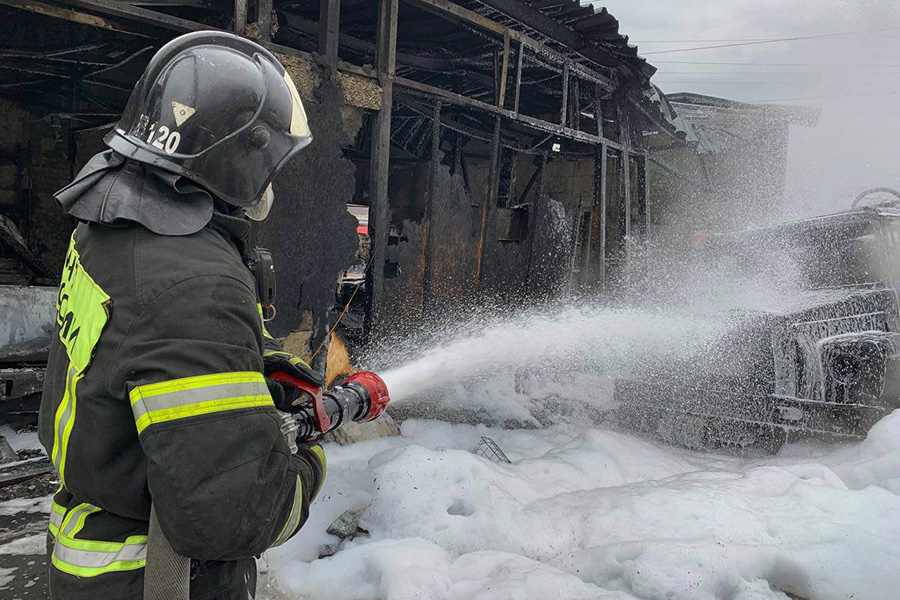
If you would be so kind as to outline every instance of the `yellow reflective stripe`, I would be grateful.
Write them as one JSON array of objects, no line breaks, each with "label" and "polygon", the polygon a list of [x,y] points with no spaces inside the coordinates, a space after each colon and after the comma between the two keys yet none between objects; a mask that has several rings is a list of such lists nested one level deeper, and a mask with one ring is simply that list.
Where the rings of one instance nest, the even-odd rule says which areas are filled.
[{"label": "yellow reflective stripe", "polygon": [[51,510],[49,517],[49,528],[51,535],[56,536],[66,514],[66,508],[58,504],[54,501],[52,501]]},{"label": "yellow reflective stripe", "polygon": [[130,393],[130,401],[138,432],[142,433],[148,426],[173,420],[244,408],[274,406],[264,378],[260,372],[231,372],[178,379],[136,387]]},{"label": "yellow reflective stripe", "polygon": [[53,422],[53,447],[51,455],[62,485],[65,485],[66,477],[65,473],[66,459],[66,449],[69,443],[69,438],[72,434],[72,428],[75,424],[75,387],[79,380],[78,371],[70,362],[66,370],[66,384],[62,400],[56,410],[56,415]]},{"label": "yellow reflective stripe", "polygon": [[265,325],[265,321],[263,308],[261,303],[257,303],[258,312],[259,312],[261,326],[262,328],[262,332],[265,337],[269,339],[274,339],[269,333]]},{"label": "yellow reflective stripe", "polygon": [[293,501],[291,510],[280,533],[272,545],[272,547],[279,546],[285,542],[296,532],[299,527],[302,514],[303,499],[302,490],[302,483],[300,477],[297,475]]},{"label": "yellow reflective stripe", "polygon": [[142,568],[146,565],[147,536],[130,536],[124,543],[78,540],[61,535],[55,541],[51,562],[59,570],[72,575],[83,577],[93,577],[104,573]]},{"label": "yellow reflective stripe", "polygon": [[76,539],[75,536],[83,529],[87,516],[101,511],[99,507],[86,503],[81,503],[67,513],[54,533],[53,515],[59,516],[59,506],[54,503],[51,508],[51,530],[55,538],[51,561],[54,566],[61,571],[77,576],[90,577],[109,572],[135,569],[145,566],[147,535],[129,536],[124,543]]},{"label": "yellow reflective stripe", "polygon": [[100,511],[100,508],[86,503],[78,505],[72,512],[68,524],[64,523],[62,527],[63,535],[72,538],[80,532],[84,526],[86,519],[89,515]]},{"label": "yellow reflective stripe", "polygon": [[319,458],[322,470],[322,475],[317,488],[312,497],[313,500],[317,497],[323,486],[325,481],[327,470],[327,462],[323,448],[319,445],[313,445],[311,448],[312,452]]}]

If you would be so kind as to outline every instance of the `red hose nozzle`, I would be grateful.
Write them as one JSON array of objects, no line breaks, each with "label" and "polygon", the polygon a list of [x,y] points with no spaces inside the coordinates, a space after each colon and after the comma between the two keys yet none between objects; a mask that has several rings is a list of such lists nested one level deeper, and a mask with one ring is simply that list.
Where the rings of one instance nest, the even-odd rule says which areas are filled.
[{"label": "red hose nozzle", "polygon": [[373,372],[366,371],[353,374],[344,381],[342,385],[355,384],[364,388],[368,394],[370,401],[369,412],[360,419],[360,421],[370,421],[374,420],[384,413],[390,401],[390,399],[386,385],[382,378]]}]

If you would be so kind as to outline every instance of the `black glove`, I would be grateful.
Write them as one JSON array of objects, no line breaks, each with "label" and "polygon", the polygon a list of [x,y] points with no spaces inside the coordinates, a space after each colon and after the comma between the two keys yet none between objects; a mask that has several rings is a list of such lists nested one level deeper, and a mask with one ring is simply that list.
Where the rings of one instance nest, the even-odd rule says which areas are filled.
[{"label": "black glove", "polygon": [[284,372],[295,378],[309,383],[317,387],[322,387],[325,381],[324,374],[314,370],[304,361],[298,357],[282,350],[267,349],[263,355],[264,365],[264,375],[269,376],[275,372]]},{"label": "black glove", "polygon": [[266,385],[277,409],[283,412],[292,413],[296,411],[303,403],[309,399],[308,394],[298,389],[285,386],[278,382],[269,378],[265,378]]}]

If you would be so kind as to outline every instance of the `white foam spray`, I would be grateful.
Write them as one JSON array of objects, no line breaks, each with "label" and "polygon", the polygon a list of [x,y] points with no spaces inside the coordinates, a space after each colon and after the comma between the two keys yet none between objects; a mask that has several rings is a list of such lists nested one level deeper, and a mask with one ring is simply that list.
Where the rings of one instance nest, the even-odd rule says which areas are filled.
[{"label": "white foam spray", "polygon": [[534,402],[552,396],[601,408],[610,406],[612,376],[625,376],[637,370],[652,370],[689,356],[708,353],[730,328],[729,320],[694,316],[675,315],[658,310],[605,308],[589,305],[578,305],[531,311],[510,317],[488,320],[473,318],[456,329],[457,333],[395,351],[387,360],[397,366],[381,371],[394,402],[401,406],[416,400],[418,414],[430,410],[442,412],[457,410],[487,414],[495,421],[511,419],[527,422],[533,421]]}]

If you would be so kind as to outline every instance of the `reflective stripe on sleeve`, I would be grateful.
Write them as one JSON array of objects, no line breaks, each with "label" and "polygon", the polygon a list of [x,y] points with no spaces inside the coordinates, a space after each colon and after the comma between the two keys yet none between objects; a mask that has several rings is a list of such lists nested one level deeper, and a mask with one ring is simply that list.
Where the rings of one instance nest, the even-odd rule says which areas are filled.
[{"label": "reflective stripe on sleeve", "polygon": [[312,452],[318,457],[322,469],[322,473],[318,487],[312,497],[313,500],[317,497],[323,486],[325,481],[327,470],[327,463],[323,448],[318,444],[311,447]]},{"label": "reflective stripe on sleeve", "polygon": [[263,376],[260,372],[231,372],[178,379],[136,387],[130,393],[130,400],[134,417],[139,435],[151,424],[157,424],[178,419],[244,408],[274,406]]},{"label": "reflective stripe on sleeve", "polygon": [[302,483],[300,477],[297,476],[294,496],[291,510],[280,533],[272,545],[272,547],[278,546],[282,544],[286,541],[296,532],[300,525],[300,520],[302,516],[303,497],[302,490]]}]

